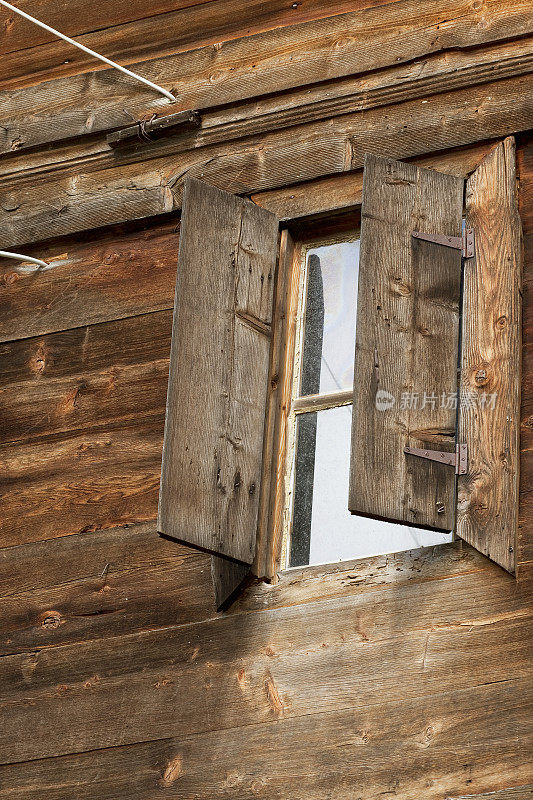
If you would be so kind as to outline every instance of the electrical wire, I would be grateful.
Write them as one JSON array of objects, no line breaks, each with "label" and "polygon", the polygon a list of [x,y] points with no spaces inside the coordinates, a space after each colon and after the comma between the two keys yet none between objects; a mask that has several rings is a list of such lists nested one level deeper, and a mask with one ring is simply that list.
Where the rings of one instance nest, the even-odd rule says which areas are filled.
[{"label": "electrical wire", "polygon": [[4,0],[0,0],[0,4],[20,15],[26,19],[74,46],[105,63],[164,95],[172,102],[176,102],[176,97],[171,93],[165,89],[103,56],[60,32],[12,5]]},{"label": "electrical wire", "polygon": [[0,250],[0,257],[3,257],[28,262],[47,268],[50,266],[47,262],[35,258],[20,254],[8,251],[4,251]]}]

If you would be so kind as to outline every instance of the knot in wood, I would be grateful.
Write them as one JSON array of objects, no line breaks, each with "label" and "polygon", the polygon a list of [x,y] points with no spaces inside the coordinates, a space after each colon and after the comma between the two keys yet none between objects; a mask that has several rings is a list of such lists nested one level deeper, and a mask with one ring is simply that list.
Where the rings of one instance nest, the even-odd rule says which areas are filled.
[{"label": "knot in wood", "polygon": [[61,623],[61,614],[56,611],[47,611],[43,616],[41,620],[41,627],[45,629],[55,629],[59,627]]}]

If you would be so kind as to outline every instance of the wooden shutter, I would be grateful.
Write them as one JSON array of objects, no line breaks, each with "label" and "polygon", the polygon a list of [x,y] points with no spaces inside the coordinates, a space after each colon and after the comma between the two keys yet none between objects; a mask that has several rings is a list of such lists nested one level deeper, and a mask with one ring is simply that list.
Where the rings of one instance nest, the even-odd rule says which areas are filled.
[{"label": "wooden shutter", "polygon": [[[188,180],[184,189],[168,392],[158,522],[159,532],[217,555],[213,565],[218,605],[223,595],[232,591],[247,571],[241,565],[252,563],[255,551],[268,377],[274,281],[278,246],[278,220],[270,213],[249,202],[195,180]],[[230,558],[242,563],[219,564],[220,557]]]},{"label": "wooden shutter", "polygon": [[521,315],[521,226],[518,207],[514,140],[511,136],[489,153],[468,180],[466,195],[467,224],[475,230],[475,257],[466,261],[464,277],[463,334],[459,436],[469,447],[469,466],[467,475],[459,477],[458,535],[509,571],[514,572],[518,513]]},{"label": "wooden shutter", "polygon": [[211,573],[217,610],[220,610],[231,604],[231,600],[233,596],[250,573],[249,566],[240,562],[237,562],[224,557],[211,556]]},{"label": "wooden shutter", "polygon": [[406,446],[454,452],[455,448],[456,412],[448,398],[457,391],[457,377],[461,251],[412,237],[413,231],[458,237],[461,233],[464,182],[460,178],[367,154],[364,167],[361,239],[357,321],[349,501],[350,512],[449,531],[454,525],[456,475],[452,467],[403,453]]}]

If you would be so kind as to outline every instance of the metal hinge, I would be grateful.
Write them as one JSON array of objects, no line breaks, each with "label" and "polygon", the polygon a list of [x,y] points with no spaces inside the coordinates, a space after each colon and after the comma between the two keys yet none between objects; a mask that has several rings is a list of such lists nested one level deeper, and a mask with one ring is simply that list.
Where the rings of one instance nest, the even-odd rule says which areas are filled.
[{"label": "metal hinge", "polygon": [[151,142],[166,136],[176,135],[190,129],[199,127],[201,123],[200,114],[194,110],[188,110],[161,117],[154,116],[148,120],[140,120],[136,124],[108,134],[106,140],[110,147],[114,148],[138,142]]},{"label": "metal hinge", "polygon": [[417,231],[411,232],[414,238],[431,242],[460,250],[463,258],[472,258],[475,254],[474,232],[472,228],[467,228],[463,220],[462,236],[458,237],[436,234],[430,234]]},{"label": "metal hinge", "polygon": [[455,474],[462,475],[467,473],[467,443],[456,444],[456,449],[455,453],[431,450],[419,448],[404,447],[404,453],[435,461],[455,467]]}]

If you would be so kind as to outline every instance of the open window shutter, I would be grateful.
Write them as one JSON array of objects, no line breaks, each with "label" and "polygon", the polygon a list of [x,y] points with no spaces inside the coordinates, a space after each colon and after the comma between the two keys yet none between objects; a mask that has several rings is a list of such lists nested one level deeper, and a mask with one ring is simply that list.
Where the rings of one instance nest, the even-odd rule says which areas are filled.
[{"label": "open window shutter", "polygon": [[220,610],[231,604],[232,597],[250,573],[249,565],[234,561],[224,557],[211,556],[211,574],[217,610]]},{"label": "open window shutter", "polygon": [[244,577],[243,564],[249,565],[254,560],[262,462],[264,425],[267,395],[274,280],[278,246],[278,221],[269,211],[196,180],[188,180],[184,189],[174,316],[158,519],[158,530],[163,534],[238,563],[212,565],[219,605]]},{"label": "open window shutter", "polygon": [[359,284],[358,294],[349,504],[350,512],[449,531],[454,527],[456,475],[453,467],[404,453],[405,447],[455,452],[456,412],[453,401],[457,388],[461,251],[411,236],[414,231],[457,237],[461,235],[464,180],[460,178],[367,154],[364,169]]},{"label": "open window shutter", "polygon": [[518,206],[514,141],[511,137],[498,145],[486,156],[467,182],[466,200],[467,224],[475,230],[475,258],[466,261],[464,279],[463,332],[459,434],[469,447],[469,466],[467,475],[459,477],[458,517],[457,534],[509,571],[514,572],[518,513],[521,314],[521,227]]}]

